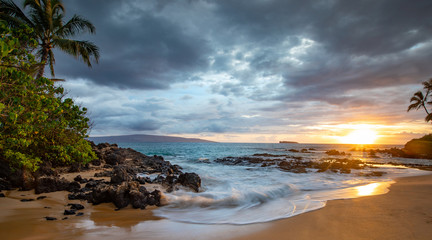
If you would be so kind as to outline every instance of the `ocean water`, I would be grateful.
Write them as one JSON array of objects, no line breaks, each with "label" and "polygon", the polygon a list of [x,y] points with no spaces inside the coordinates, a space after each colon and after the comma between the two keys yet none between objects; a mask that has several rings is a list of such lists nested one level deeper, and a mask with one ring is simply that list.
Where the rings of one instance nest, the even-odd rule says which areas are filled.
[{"label": "ocean water", "polygon": [[[183,172],[194,172],[200,175],[202,182],[202,191],[195,193],[190,191],[180,190],[165,194],[169,205],[154,210],[154,214],[175,222],[202,224],[221,224],[238,225],[265,222],[293,216],[324,207],[327,200],[352,198],[375,194],[382,194],[387,192],[390,185],[398,177],[428,174],[428,172],[416,169],[383,164],[388,162],[432,164],[432,161],[417,159],[394,158],[384,155],[376,157],[370,157],[362,151],[350,151],[353,147],[368,148],[368,146],[317,144],[269,144],[247,143],[120,143],[120,147],[129,147],[148,155],[160,155],[173,164],[177,164],[183,167]],[[307,173],[294,173],[283,171],[274,166],[264,167],[258,165],[226,165],[213,161],[219,158],[249,156],[262,153],[300,157],[304,160],[317,160],[328,157],[324,152],[331,149],[346,152],[352,154],[349,158],[372,162],[381,163],[372,169],[354,170],[349,174],[344,174],[329,172],[318,173],[313,168]],[[359,172],[366,173],[371,171],[383,171],[388,173],[380,177],[367,177],[358,175]],[[286,151],[290,149],[313,149],[308,153],[298,153]],[[373,145],[372,148],[381,149],[402,146],[380,145]]]}]

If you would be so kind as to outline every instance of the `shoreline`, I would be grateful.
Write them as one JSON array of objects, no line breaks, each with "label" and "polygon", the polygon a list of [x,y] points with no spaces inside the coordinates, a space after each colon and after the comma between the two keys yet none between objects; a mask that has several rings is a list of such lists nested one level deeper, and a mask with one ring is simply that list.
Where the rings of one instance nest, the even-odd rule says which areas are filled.
[{"label": "shoreline", "polygon": [[350,199],[329,200],[325,207],[289,218],[274,221],[264,224],[268,225],[266,229],[236,238],[231,238],[236,240],[257,239],[330,239],[425,239],[429,239],[432,235],[432,174],[418,176],[404,177],[395,179],[395,183],[390,186],[388,193],[379,195],[366,196]]},{"label": "shoreline", "polygon": [[[243,225],[212,225],[177,223],[153,216],[151,208],[144,210],[134,209],[130,207],[115,211],[113,203],[105,203],[94,206],[83,201],[75,200],[67,200],[67,191],[57,192],[35,195],[33,191],[6,191],[7,198],[0,198],[0,231],[4,240],[13,239],[115,239],[121,237],[131,239],[142,239],[149,226],[156,226],[161,231],[166,231],[154,239],[169,239],[166,232],[172,231],[179,228],[197,232],[186,238],[199,239],[429,239],[432,234],[432,174],[419,176],[398,178],[395,183],[391,185],[388,193],[379,195],[367,196],[351,199],[331,200],[322,208],[285,219],[277,220],[271,222]],[[66,217],[59,214],[65,207],[65,202],[84,204],[83,216],[68,216],[67,220],[48,221],[43,218],[50,213],[56,213],[58,217]],[[19,199],[44,195],[48,198],[29,202],[21,202]],[[177,239],[187,239],[181,237]]]}]

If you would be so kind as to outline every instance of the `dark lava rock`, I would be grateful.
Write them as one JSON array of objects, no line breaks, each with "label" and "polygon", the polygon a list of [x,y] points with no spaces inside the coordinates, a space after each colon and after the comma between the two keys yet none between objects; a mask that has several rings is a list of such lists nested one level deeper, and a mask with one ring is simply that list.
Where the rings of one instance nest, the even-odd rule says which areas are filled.
[{"label": "dark lava rock", "polygon": [[103,163],[102,162],[100,159],[96,159],[92,161],[91,160],[91,164],[95,166],[99,166]]},{"label": "dark lava rock", "polygon": [[45,219],[48,221],[53,221],[58,219],[54,217],[53,217],[46,216]]},{"label": "dark lava rock", "polygon": [[84,208],[84,206],[80,204],[70,203],[66,206],[70,206],[70,209],[79,210],[85,209]]},{"label": "dark lava rock", "polygon": [[10,181],[7,180],[3,178],[0,178],[0,190],[11,190],[12,186],[10,182]]},{"label": "dark lava rock", "polygon": [[67,220],[68,218],[69,217],[66,217],[62,218],[62,220]]},{"label": "dark lava rock", "polygon": [[112,175],[112,171],[102,171],[104,172],[99,172],[94,174],[94,177],[111,177]]},{"label": "dark lava rock", "polygon": [[53,192],[57,191],[68,190],[69,188],[70,182],[68,181],[64,178],[60,179],[57,177],[48,176],[46,177],[41,177],[36,180],[36,184],[35,191],[36,194]]},{"label": "dark lava rock", "polygon": [[71,200],[87,200],[89,199],[89,195],[83,192],[75,192],[77,193],[72,193],[68,195],[68,199]]},{"label": "dark lava rock", "polygon": [[148,199],[146,195],[146,194],[136,190],[133,190],[129,192],[130,200],[133,208],[137,208],[144,209],[146,208]]},{"label": "dark lava rock", "polygon": [[107,203],[111,202],[111,192],[115,192],[114,191],[113,187],[105,184],[100,184],[91,192],[87,200],[95,205],[102,203]]},{"label": "dark lava rock", "polygon": [[113,165],[117,165],[121,164],[125,162],[126,158],[122,153],[121,151],[115,151],[115,152],[108,154],[104,159],[107,164]]},{"label": "dark lava rock", "polygon": [[122,183],[122,184],[117,187],[116,191],[111,193],[111,198],[113,202],[117,208],[123,208],[129,205],[130,201],[129,194],[129,187],[127,183],[125,182]]},{"label": "dark lava rock", "polygon": [[126,166],[115,166],[111,177],[111,183],[115,184],[119,184],[125,181],[128,181],[132,180],[132,177],[128,174]]},{"label": "dark lava rock", "polygon": [[76,214],[76,210],[72,209],[70,210],[64,210],[64,215],[75,215]]},{"label": "dark lava rock", "polygon": [[74,182],[70,182],[67,189],[66,190],[70,192],[75,192],[79,191],[79,190],[81,187],[80,183],[79,183],[75,181]]},{"label": "dark lava rock", "polygon": [[201,187],[201,180],[199,176],[195,173],[182,173],[184,174],[180,174],[177,181],[182,185],[185,186],[189,187],[195,191],[196,192],[198,192],[200,187]]},{"label": "dark lava rock", "polygon": [[4,198],[5,196],[5,194],[4,193],[0,193],[0,197]]},{"label": "dark lava rock", "polygon": [[35,199],[40,200],[47,198],[47,196],[40,196]]},{"label": "dark lava rock", "polygon": [[34,199],[22,199],[19,201],[24,202],[28,202],[36,200]]},{"label": "dark lava rock", "polygon": [[74,179],[74,181],[80,182],[84,179],[80,176],[82,175],[77,175]]},{"label": "dark lava rock", "polygon": [[58,175],[58,171],[54,169],[51,163],[47,161],[44,161],[40,166],[38,170],[37,169],[37,174],[40,176],[56,176]]},{"label": "dark lava rock", "polygon": [[75,215],[77,216],[83,216],[85,214],[82,212],[80,212]]},{"label": "dark lava rock", "polygon": [[340,152],[336,150],[332,149],[333,150],[329,150],[325,152],[327,155],[334,156],[344,156],[347,154],[344,152]]}]

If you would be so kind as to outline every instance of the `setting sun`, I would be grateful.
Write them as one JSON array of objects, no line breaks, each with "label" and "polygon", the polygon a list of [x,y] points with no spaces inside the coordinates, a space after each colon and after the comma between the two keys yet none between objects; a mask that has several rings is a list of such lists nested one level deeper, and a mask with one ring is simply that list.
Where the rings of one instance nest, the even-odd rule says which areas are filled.
[{"label": "setting sun", "polygon": [[370,129],[359,129],[351,132],[347,135],[345,136],[340,138],[340,142],[342,143],[351,144],[373,144],[378,137],[377,133],[374,131]]}]

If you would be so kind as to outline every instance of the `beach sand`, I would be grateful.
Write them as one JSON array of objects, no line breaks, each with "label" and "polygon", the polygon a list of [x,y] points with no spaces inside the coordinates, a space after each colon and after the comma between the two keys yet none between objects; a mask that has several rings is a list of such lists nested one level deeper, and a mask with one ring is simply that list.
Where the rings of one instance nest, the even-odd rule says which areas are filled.
[{"label": "beach sand", "polygon": [[[432,175],[398,179],[390,188],[390,192],[384,195],[370,196],[353,199],[329,201],[324,208],[282,220],[267,223],[238,226],[200,225],[175,223],[152,216],[151,209],[145,210],[139,210],[130,208],[114,211],[114,204],[102,204],[95,206],[78,200],[70,201],[66,200],[67,192],[60,192],[40,194],[48,198],[22,203],[20,199],[38,197],[31,191],[3,191],[8,196],[0,199],[0,239],[4,240],[15,239],[105,239],[231,239],[379,239],[431,239],[432,233]],[[62,220],[66,203],[82,203],[86,208],[82,211],[85,216],[68,216],[67,220]],[[190,235],[171,235],[163,234],[165,226],[167,232],[184,231],[189,231]],[[149,226],[157,226],[161,234],[155,235],[147,230]],[[58,221],[46,221],[45,216],[57,217]]]}]

